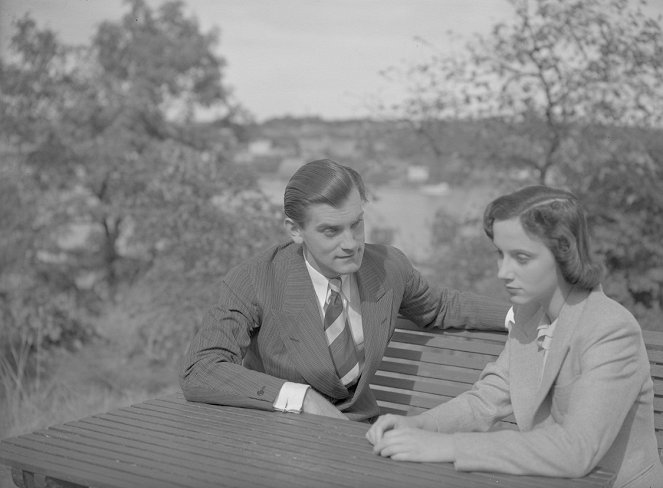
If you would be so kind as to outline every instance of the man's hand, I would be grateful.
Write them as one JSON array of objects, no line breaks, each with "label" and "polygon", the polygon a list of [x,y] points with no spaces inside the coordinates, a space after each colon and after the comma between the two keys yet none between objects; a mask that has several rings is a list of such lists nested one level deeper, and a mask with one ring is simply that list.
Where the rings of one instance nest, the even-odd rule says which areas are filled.
[{"label": "man's hand", "polygon": [[309,388],[305,395],[302,407],[302,412],[336,418],[347,420],[347,417],[330,402],[319,393],[312,388]]}]

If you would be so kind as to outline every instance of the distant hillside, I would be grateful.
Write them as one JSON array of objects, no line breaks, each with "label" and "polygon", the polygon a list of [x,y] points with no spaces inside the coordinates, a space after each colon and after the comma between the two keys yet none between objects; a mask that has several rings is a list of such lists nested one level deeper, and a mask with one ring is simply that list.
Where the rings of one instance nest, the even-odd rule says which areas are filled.
[{"label": "distant hillside", "polygon": [[408,182],[408,168],[426,168],[426,178],[419,178],[418,183],[433,184],[441,182],[453,182],[465,181],[469,176],[485,178],[486,165],[476,164],[485,158],[486,151],[477,146],[477,137],[485,128],[482,122],[446,122],[440,137],[434,147],[426,142],[422,135],[409,121],[380,121],[365,119],[330,121],[314,117],[302,118],[285,117],[266,121],[249,129],[250,141],[238,157],[239,161],[252,165],[261,173],[280,173],[288,176],[298,165],[310,160],[328,157],[352,166],[359,170],[367,181],[377,183]]}]

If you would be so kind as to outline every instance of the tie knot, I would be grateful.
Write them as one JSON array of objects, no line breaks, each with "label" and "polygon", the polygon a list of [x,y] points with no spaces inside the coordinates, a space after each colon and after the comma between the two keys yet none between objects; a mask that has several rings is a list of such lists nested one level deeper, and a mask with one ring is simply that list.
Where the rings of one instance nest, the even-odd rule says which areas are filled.
[{"label": "tie knot", "polygon": [[329,284],[330,288],[333,292],[340,293],[341,289],[341,286],[342,282],[340,277],[335,277],[337,278],[333,278],[329,279]]}]

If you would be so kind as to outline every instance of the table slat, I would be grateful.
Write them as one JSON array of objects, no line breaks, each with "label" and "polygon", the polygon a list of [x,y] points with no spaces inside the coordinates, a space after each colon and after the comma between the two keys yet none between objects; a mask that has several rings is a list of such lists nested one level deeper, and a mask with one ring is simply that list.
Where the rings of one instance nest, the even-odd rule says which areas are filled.
[{"label": "table slat", "polygon": [[306,414],[296,415],[186,402],[180,393],[0,441],[0,461],[16,469],[71,482],[104,488],[157,487],[171,488],[212,486],[297,488],[346,486],[399,488],[403,486],[431,487],[484,488],[499,486],[522,488],[533,486],[548,488],[596,488],[606,486],[611,474],[599,471],[583,479],[560,479],[481,473],[457,472],[450,463],[404,463],[374,455],[365,435],[369,425]]}]

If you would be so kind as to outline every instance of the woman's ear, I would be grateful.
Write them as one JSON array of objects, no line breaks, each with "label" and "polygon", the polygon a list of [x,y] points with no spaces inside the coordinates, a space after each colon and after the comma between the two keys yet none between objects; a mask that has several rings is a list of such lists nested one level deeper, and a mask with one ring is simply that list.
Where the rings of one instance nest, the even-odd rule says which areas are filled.
[{"label": "woman's ear", "polygon": [[303,238],[301,234],[301,227],[294,221],[290,218],[285,218],[284,222],[284,226],[288,234],[293,241],[298,244],[303,244]]}]

